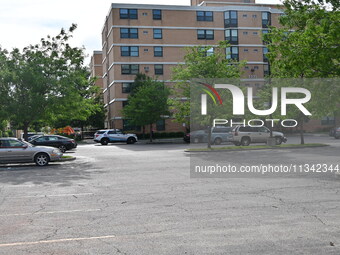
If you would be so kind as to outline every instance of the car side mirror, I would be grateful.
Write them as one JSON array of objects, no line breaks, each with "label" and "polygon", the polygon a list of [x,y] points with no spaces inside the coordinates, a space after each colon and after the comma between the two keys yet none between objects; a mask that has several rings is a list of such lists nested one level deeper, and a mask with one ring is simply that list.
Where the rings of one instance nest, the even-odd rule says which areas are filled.
[{"label": "car side mirror", "polygon": [[22,146],[23,149],[27,149],[28,148],[28,144],[27,146],[26,144]]}]

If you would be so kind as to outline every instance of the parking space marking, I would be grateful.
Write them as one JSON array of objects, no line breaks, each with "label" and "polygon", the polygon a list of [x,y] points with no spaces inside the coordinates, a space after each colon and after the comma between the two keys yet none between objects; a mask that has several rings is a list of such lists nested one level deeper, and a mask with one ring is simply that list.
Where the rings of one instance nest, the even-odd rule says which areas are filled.
[{"label": "parking space marking", "polygon": [[52,197],[60,197],[73,196],[77,196],[75,197],[81,196],[94,195],[94,193],[72,193],[70,194],[63,194],[47,195],[37,195],[23,196],[11,197],[11,199],[14,198],[18,199],[19,198],[35,198]]},{"label": "parking space marking", "polygon": [[46,244],[53,243],[67,242],[76,241],[92,240],[101,239],[111,239],[117,237],[114,235],[108,235],[106,236],[89,237],[77,238],[67,238],[63,239],[45,240],[39,241],[25,242],[7,243],[0,244],[0,248],[3,247],[17,246],[28,245]]},{"label": "parking space marking", "polygon": [[85,210],[76,210],[58,211],[54,211],[44,212],[42,211],[34,213],[26,213],[8,214],[0,214],[0,217],[20,216],[34,215],[45,214],[49,214],[66,213],[84,212],[88,212],[101,211],[101,209],[89,209]]}]

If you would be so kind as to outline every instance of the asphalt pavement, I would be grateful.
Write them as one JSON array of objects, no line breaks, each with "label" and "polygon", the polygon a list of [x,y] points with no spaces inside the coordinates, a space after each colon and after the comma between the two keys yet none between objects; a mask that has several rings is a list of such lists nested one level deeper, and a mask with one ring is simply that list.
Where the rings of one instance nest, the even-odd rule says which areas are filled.
[{"label": "asphalt pavement", "polygon": [[[183,151],[189,146],[185,144],[137,144],[132,145],[118,144],[103,146],[96,144],[79,145],[77,150],[65,154],[77,156],[75,161],[51,164],[44,168],[33,165],[20,165],[0,166],[0,254],[12,255],[29,254],[193,254],[340,254],[340,180],[335,173],[306,173],[292,174],[287,178],[283,176],[273,176],[269,178],[190,178],[190,160],[194,155]],[[329,143],[329,147],[321,148],[228,152],[221,154],[231,165],[255,165],[263,163],[279,164],[324,162],[333,164],[340,163],[340,141],[326,136],[306,138],[309,143]],[[289,143],[299,143],[298,137],[290,137]]]}]

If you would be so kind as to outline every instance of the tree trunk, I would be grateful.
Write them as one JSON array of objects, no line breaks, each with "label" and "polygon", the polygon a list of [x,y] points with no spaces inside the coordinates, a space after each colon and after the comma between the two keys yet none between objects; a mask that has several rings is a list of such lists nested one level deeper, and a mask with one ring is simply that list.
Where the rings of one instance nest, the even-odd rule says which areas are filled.
[{"label": "tree trunk", "polygon": [[208,126],[208,135],[207,148],[210,149],[211,149],[211,135],[212,127],[210,126]]},{"label": "tree trunk", "polygon": [[143,124],[142,129],[142,138],[144,141],[145,137],[145,127]]},{"label": "tree trunk", "polygon": [[305,144],[304,139],[304,118],[302,115],[300,118],[300,126],[299,124],[300,128],[300,134],[301,144]]},{"label": "tree trunk", "polygon": [[28,139],[28,133],[29,123],[25,122],[23,124],[23,128],[24,134],[23,138],[26,142]]},{"label": "tree trunk", "polygon": [[84,126],[85,125],[81,124],[81,129],[80,133],[81,131],[80,135],[80,139],[83,140],[84,140]]},{"label": "tree trunk", "polygon": [[153,135],[152,124],[150,124],[150,142],[154,141],[153,140]]}]

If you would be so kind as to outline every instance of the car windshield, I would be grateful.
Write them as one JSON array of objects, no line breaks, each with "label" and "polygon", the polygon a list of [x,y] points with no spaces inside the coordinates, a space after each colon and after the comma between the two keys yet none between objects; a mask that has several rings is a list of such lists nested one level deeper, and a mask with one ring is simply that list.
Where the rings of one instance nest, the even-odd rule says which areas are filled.
[{"label": "car windshield", "polygon": [[29,147],[33,147],[35,146],[30,143],[25,141],[24,141],[20,141]]},{"label": "car windshield", "polygon": [[107,131],[97,131],[96,135],[97,134],[103,134]]}]

